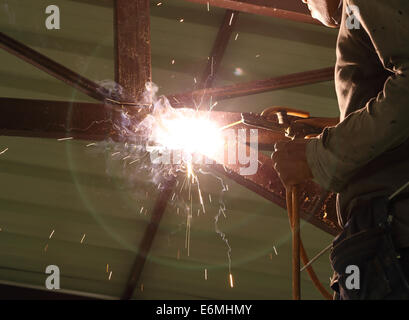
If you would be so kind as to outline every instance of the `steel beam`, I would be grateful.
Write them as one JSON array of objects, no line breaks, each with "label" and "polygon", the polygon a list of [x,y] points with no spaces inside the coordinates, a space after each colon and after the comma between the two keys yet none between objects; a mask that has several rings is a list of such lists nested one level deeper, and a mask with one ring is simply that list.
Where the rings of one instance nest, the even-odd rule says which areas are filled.
[{"label": "steel beam", "polygon": [[[244,176],[240,174],[240,166],[228,164],[223,165],[219,164],[213,165],[213,169],[220,174],[223,174],[237,183],[254,192],[268,200],[274,203],[282,208],[286,208],[285,194],[285,190],[276,172],[273,168],[273,161],[260,152],[258,158],[259,162],[259,166],[256,174],[248,176]],[[323,231],[335,236],[340,232],[337,219],[335,200],[335,195],[324,190],[318,185],[312,182],[309,182],[300,186],[299,201],[301,218],[315,226]]]},{"label": "steel beam", "polygon": [[[132,102],[141,102],[145,88],[145,84],[152,81],[151,66],[150,23],[150,0],[115,0],[114,5],[115,57],[115,79],[122,89],[121,97],[127,101]],[[150,221],[144,233],[142,240],[139,245],[138,250],[122,299],[127,300],[132,298],[135,288],[139,281],[140,277],[163,215],[166,209],[168,201],[173,190],[175,179],[164,183],[164,188],[160,190]]]},{"label": "steel beam", "polygon": [[273,17],[285,19],[299,22],[315,24],[319,25],[320,23],[316,20],[312,18],[308,9],[300,0],[187,0],[187,1],[199,3],[212,6],[248,13]]},{"label": "steel beam", "polygon": [[[252,175],[242,175],[240,172],[243,166],[236,161],[233,165],[227,161],[228,157],[225,149],[225,154],[216,159],[218,163],[211,166],[215,171],[226,176],[241,185],[265,198],[283,208],[286,208],[286,192],[276,172],[273,168],[273,160],[261,152],[258,153],[258,167],[256,173]],[[333,235],[337,235],[340,231],[336,212],[335,201],[335,195],[326,191],[314,182],[309,182],[300,186],[299,192],[300,212],[302,218],[324,231]],[[258,137],[259,149],[266,150],[266,146],[272,147],[274,143],[280,140],[289,140],[281,134],[274,133],[268,130],[262,130],[258,129]],[[215,122],[222,126],[226,124],[233,123],[242,117],[238,113],[212,111],[209,115],[210,120]],[[249,129],[253,127],[243,125],[236,125],[233,129]],[[247,154],[250,154],[250,147],[247,146]],[[247,134],[247,144],[249,143],[249,134]],[[293,121],[292,116],[288,120]]]},{"label": "steel beam", "polygon": [[[298,73],[262,80],[209,89],[205,89],[182,93],[168,96],[173,107],[191,107],[210,100],[217,101],[271,91],[320,82],[334,80],[334,67],[321,69]],[[0,47],[55,77],[76,88],[88,95],[98,100],[103,101],[108,98],[112,98],[108,90],[101,86],[70,70],[19,42],[11,38],[0,32]],[[134,77],[126,74],[126,68],[122,68],[121,72],[117,71],[117,77],[124,80],[124,87],[131,87],[132,95],[136,94],[131,85],[132,81],[140,85],[144,84],[142,76]],[[145,75],[145,79],[150,79],[150,74],[146,72],[151,67],[141,70]],[[124,60],[117,58],[117,63]],[[139,86],[139,93],[142,89]],[[131,74],[133,70],[128,70]]]},{"label": "steel beam", "polygon": [[[300,0],[186,0],[186,1],[198,3],[202,4],[206,6],[208,2],[210,6],[216,7],[248,13],[285,19],[293,21],[321,25],[318,21],[312,18],[308,9]],[[111,7],[112,3],[111,0],[70,0],[72,1],[86,3],[106,7]]]},{"label": "steel beam", "polygon": [[[0,135],[53,138],[71,137],[78,139],[97,141],[103,140],[112,135],[112,113],[118,111],[118,106],[112,106],[104,104],[78,103],[66,102],[0,98],[0,108],[2,116],[0,120]],[[238,183],[285,209],[285,192],[277,175],[273,169],[272,161],[263,154],[259,153],[260,164],[256,175],[246,176],[240,175],[240,166],[226,163],[217,164],[212,167],[219,173],[225,175]],[[302,218],[323,230],[335,235],[338,231],[334,196],[327,193],[314,183],[310,183],[304,186],[300,195],[302,199]],[[238,121],[241,117],[239,113],[211,111],[210,119],[222,126]],[[279,135],[267,130],[259,130],[259,143],[260,147],[273,145],[276,141],[286,139]],[[235,129],[248,128],[239,124]]]},{"label": "steel beam", "polygon": [[0,108],[1,112],[0,123],[0,135],[51,138],[57,138],[72,137],[76,139],[93,140],[102,140],[108,137],[112,129],[112,114],[117,107],[102,104],[71,102],[51,101],[19,99],[9,98],[0,98]]},{"label": "steel beam", "polygon": [[139,246],[137,255],[131,270],[131,274],[127,283],[126,288],[121,298],[123,300],[128,300],[132,298],[135,289],[138,283],[155,237],[161,220],[166,209],[168,201],[170,200],[175,185],[176,179],[172,179],[168,181],[162,182],[162,188],[157,199],[151,216],[151,220],[145,231]]},{"label": "steel beam", "polygon": [[213,82],[220,66],[223,57],[232,34],[239,14],[239,12],[231,10],[226,10],[226,12],[211,51],[208,62],[199,83],[199,88],[203,89],[212,87]]},{"label": "steel beam", "polygon": [[[0,98],[0,110],[2,115],[0,118],[0,135],[11,136],[54,138],[61,138],[69,136],[75,139],[100,141],[105,139],[109,136],[113,137],[112,119],[115,113],[123,112],[123,108],[117,105],[75,102],[71,102],[7,98]],[[235,122],[241,119],[240,113],[211,111],[210,118],[222,126]],[[261,148],[268,145],[272,145],[276,141],[282,139],[282,136],[268,130],[259,129],[259,143]],[[134,118],[135,122],[144,117],[143,109],[140,107],[132,107],[140,116],[140,118]],[[246,128],[246,125],[237,125],[235,129]]]},{"label": "steel beam", "polygon": [[305,85],[334,80],[334,67],[327,68],[280,76],[268,79],[236,84],[227,86],[199,90],[177,94],[169,95],[168,98],[173,107],[196,107],[210,102],[208,101],[218,101],[251,95],[277,90],[295,87]]},{"label": "steel beam", "polygon": [[[208,2],[210,6],[248,13],[285,19],[293,21],[321,25],[318,21],[312,18],[308,9],[300,0],[186,0],[186,1],[198,3],[202,4],[206,6]],[[111,7],[112,3],[111,0],[70,0],[72,1],[86,3],[106,7]]]},{"label": "steel beam", "polygon": [[146,82],[152,82],[151,61],[150,16],[150,0],[115,0],[114,6],[115,44],[115,80],[122,87],[125,100],[130,102],[139,101],[144,90]]},{"label": "steel beam", "polygon": [[91,97],[102,102],[107,98],[111,98],[109,91],[103,87],[71,70],[54,61],[38,52],[0,32],[0,47],[19,58],[40,69]]}]

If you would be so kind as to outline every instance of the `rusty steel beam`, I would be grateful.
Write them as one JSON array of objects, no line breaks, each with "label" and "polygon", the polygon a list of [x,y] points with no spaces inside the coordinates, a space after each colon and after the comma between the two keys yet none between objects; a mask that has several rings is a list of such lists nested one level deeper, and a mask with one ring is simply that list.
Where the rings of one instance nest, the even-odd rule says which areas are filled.
[{"label": "rusty steel beam", "polygon": [[[207,2],[211,6],[253,14],[285,19],[293,21],[321,25],[321,23],[311,17],[310,13],[306,5],[305,5],[299,0],[186,0],[186,1],[198,3],[207,6]],[[72,1],[86,3],[110,8],[112,5],[112,0],[69,0]]]},{"label": "rusty steel beam", "polygon": [[[196,105],[201,102],[204,103],[211,99],[215,101],[261,93],[276,90],[320,82],[333,80],[334,76],[334,67],[281,76],[269,79],[237,84],[228,86],[193,91],[167,96],[173,107],[191,107]],[[0,32],[0,47],[44,71],[62,81],[76,88],[89,96],[101,101],[111,98],[109,91],[105,88],[68,69],[52,60]],[[122,79],[132,79],[136,82],[140,83],[144,82],[130,76],[126,77],[123,74]],[[127,69],[122,69],[124,74]],[[130,86],[128,81],[125,86]]]},{"label": "rusty steel beam", "polygon": [[199,90],[177,94],[169,95],[168,98],[173,107],[195,107],[208,104],[210,100],[212,102],[251,95],[277,90],[290,88],[305,85],[334,80],[334,67],[327,68],[291,74],[268,79],[236,84],[227,86]]},{"label": "rusty steel beam", "polygon": [[[248,176],[241,175],[239,170],[241,166],[228,164],[223,165],[219,164],[212,165],[213,170],[231,179],[237,183],[254,192],[282,208],[286,208],[285,194],[285,190],[276,172],[273,168],[273,161],[260,152],[258,158],[259,162],[259,166],[256,174]],[[299,194],[300,212],[301,218],[325,232],[334,235],[339,234],[340,230],[337,218],[335,202],[335,195],[324,190],[318,185],[312,182],[301,185]]]},{"label": "rusty steel beam", "polygon": [[115,0],[114,5],[115,63],[115,80],[122,88],[124,92],[124,100],[132,102],[139,101],[143,92],[146,83],[152,81],[151,62],[150,15],[150,0]]},{"label": "rusty steel beam", "polygon": [[[241,165],[236,160],[235,165],[227,162],[228,157],[225,149],[225,154],[215,159],[218,163],[211,166],[215,171],[226,176],[241,185],[265,198],[283,208],[286,208],[286,192],[276,172],[273,168],[273,160],[260,152],[258,154],[258,165],[257,172],[252,175],[241,175],[240,172]],[[301,218],[307,221],[322,230],[333,235],[337,235],[340,231],[336,211],[334,194],[328,192],[312,181],[300,186],[299,191],[300,212]],[[259,149],[268,150],[267,145],[272,149],[273,144],[280,140],[289,140],[283,135],[266,130],[262,130],[257,128],[259,137],[258,141],[259,145]],[[225,124],[234,123],[242,117],[237,113],[212,111],[209,115],[210,119],[222,126]],[[255,127],[247,126],[240,124],[231,129],[255,129]],[[247,146],[247,154],[250,154],[249,146]],[[249,136],[247,133],[247,143],[249,143]]]},{"label": "rusty steel beam", "polygon": [[[151,61],[150,16],[150,0],[114,0],[115,62],[115,79],[122,89],[122,98],[130,102],[141,102],[145,88],[145,84],[152,81]],[[176,180],[173,179],[164,184],[164,188],[160,190],[150,221],[145,231],[138,248],[138,252],[133,265],[123,294],[121,300],[127,300],[132,298],[135,288],[138,283],[157,232],[160,222],[165,211]]]},{"label": "rusty steel beam", "polygon": [[0,123],[0,135],[51,138],[56,138],[73,137],[74,139],[93,140],[99,141],[106,139],[112,130],[112,113],[115,112],[116,107],[110,105],[89,103],[34,100],[7,98],[0,98],[0,108],[1,112]]},{"label": "rusty steel beam", "polygon": [[186,1],[198,3],[213,6],[248,13],[279,18],[300,22],[321,25],[318,21],[312,18],[308,8],[299,0],[188,0]]},{"label": "rusty steel beam", "polygon": [[97,100],[102,101],[108,98],[111,98],[109,91],[105,88],[88,79],[69,69],[38,52],[23,44],[0,32],[0,47],[19,58],[40,69],[91,97]]},{"label": "rusty steel beam", "polygon": [[[100,141],[113,136],[113,119],[116,113],[124,112],[125,107],[116,105],[78,102],[71,102],[44,100],[21,99],[13,98],[0,98],[0,109],[1,113],[0,122],[0,135],[11,136],[54,138],[61,138],[68,136],[75,139]],[[217,122],[220,126],[224,126],[242,119],[240,113],[212,111],[210,114],[210,120]],[[269,130],[259,129],[259,142],[260,148],[271,145],[276,141],[281,140],[282,136]],[[143,108],[137,107],[130,107],[136,111],[141,110],[140,116],[132,118],[137,121],[144,117]],[[244,128],[248,128],[244,125],[237,125],[234,129]]]},{"label": "rusty steel beam", "polygon": [[161,183],[163,187],[155,204],[152,214],[150,222],[146,229],[139,246],[138,253],[134,262],[131,273],[124,292],[121,298],[123,300],[128,300],[132,298],[135,289],[138,283],[145,264],[158,229],[159,225],[167,206],[167,204],[171,197],[175,185],[176,179],[172,179]]},{"label": "rusty steel beam", "polygon": [[[112,113],[117,112],[120,107],[102,104],[63,102],[5,98],[0,98],[0,108],[2,116],[0,120],[0,135],[52,138],[72,137],[76,139],[100,141],[112,136]],[[278,177],[272,167],[271,160],[260,152],[259,156],[260,164],[256,175],[248,176],[243,176],[239,174],[240,166],[226,163],[213,166],[214,170],[230,178],[238,183],[285,209],[285,192]],[[302,218],[325,231],[335,235],[338,231],[334,196],[325,192],[314,183],[309,183],[303,187],[301,194],[304,202],[301,207]],[[222,126],[238,121],[241,117],[239,113],[211,111],[210,119]],[[279,140],[286,139],[279,135],[267,130],[259,130],[259,146],[270,146]],[[235,129],[248,128],[239,124]]]},{"label": "rusty steel beam", "polygon": [[231,10],[226,10],[224,17],[211,51],[208,62],[199,83],[199,88],[203,89],[212,87],[213,82],[220,66],[225,52],[233,31],[238,18],[239,12]]}]

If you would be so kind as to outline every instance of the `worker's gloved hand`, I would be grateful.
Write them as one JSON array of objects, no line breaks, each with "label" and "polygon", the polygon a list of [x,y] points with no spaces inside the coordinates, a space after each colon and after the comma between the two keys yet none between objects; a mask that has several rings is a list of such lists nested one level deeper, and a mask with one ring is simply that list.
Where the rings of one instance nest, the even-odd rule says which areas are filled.
[{"label": "worker's gloved hand", "polygon": [[271,155],[274,163],[274,168],[277,172],[281,180],[286,188],[305,182],[305,181],[313,178],[313,176],[307,162],[306,155],[306,144],[309,140],[303,139],[298,140],[277,142],[274,147],[275,152]]}]

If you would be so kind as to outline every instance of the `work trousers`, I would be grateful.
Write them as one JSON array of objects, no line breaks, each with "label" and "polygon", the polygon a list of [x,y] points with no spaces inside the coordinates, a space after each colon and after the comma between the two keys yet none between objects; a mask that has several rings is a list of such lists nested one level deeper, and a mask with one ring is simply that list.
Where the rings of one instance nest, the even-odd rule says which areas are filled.
[{"label": "work trousers", "polygon": [[335,292],[335,299],[344,300],[394,300],[409,299],[409,248],[400,249],[395,247],[392,236],[393,206],[384,196],[361,204],[351,212],[350,218],[344,227],[343,231],[334,241],[330,256],[331,264],[334,270],[334,276],[331,285]]}]

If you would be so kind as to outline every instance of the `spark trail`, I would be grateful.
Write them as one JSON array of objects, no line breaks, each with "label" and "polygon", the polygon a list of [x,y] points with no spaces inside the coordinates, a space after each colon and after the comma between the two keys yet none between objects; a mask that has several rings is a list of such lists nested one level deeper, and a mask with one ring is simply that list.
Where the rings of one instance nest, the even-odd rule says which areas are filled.
[{"label": "spark trail", "polygon": [[[194,209],[193,192],[197,198],[200,205],[199,214],[200,210],[205,214],[206,210],[199,179],[199,175],[210,175],[220,181],[222,189],[219,209],[214,218],[215,230],[227,247],[227,254],[230,286],[233,287],[231,254],[232,250],[225,233],[221,231],[218,224],[221,216],[226,218],[226,207],[223,200],[223,195],[228,189],[221,178],[211,172],[207,172],[203,170],[208,164],[214,163],[213,159],[217,160],[220,154],[224,154],[224,138],[220,128],[211,120],[209,115],[217,103],[211,101],[207,112],[199,112],[193,109],[174,109],[164,96],[157,97],[158,88],[153,83],[148,83],[140,105],[133,109],[129,106],[122,106],[121,112],[113,121],[114,135],[117,140],[111,140],[102,145],[112,161],[122,161],[124,172],[130,179],[136,178],[140,179],[140,173],[149,173],[151,181],[160,188],[159,180],[180,176],[184,179],[172,197],[172,201],[182,201],[186,215],[185,249],[190,257],[190,249],[191,229]],[[92,143],[86,146],[96,146]],[[210,194],[208,200],[212,201]],[[144,212],[142,206],[140,213]]]}]

